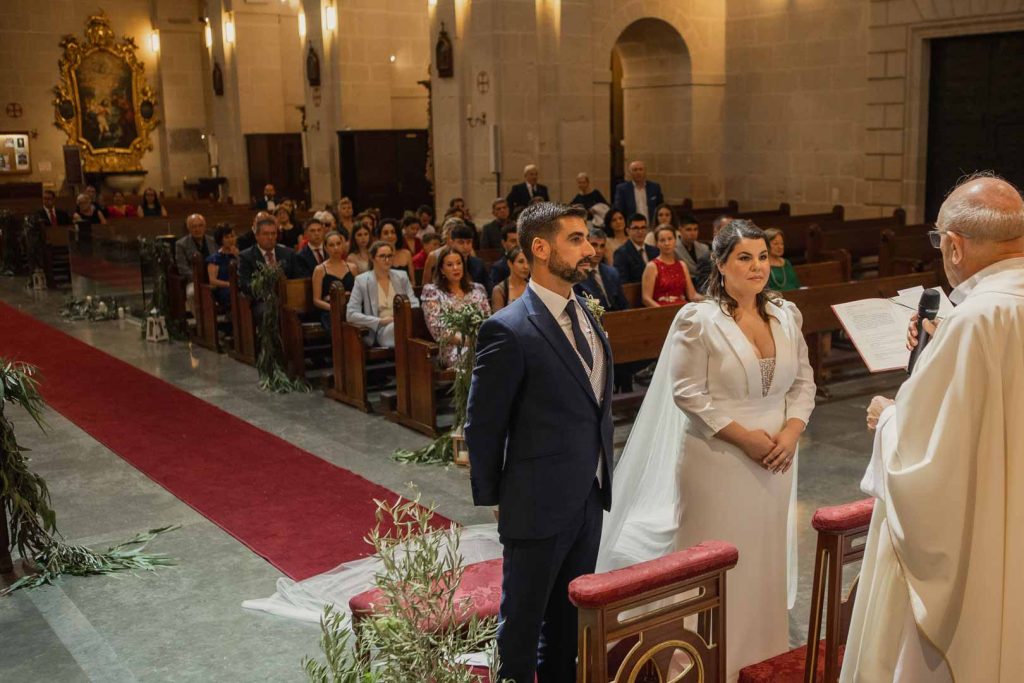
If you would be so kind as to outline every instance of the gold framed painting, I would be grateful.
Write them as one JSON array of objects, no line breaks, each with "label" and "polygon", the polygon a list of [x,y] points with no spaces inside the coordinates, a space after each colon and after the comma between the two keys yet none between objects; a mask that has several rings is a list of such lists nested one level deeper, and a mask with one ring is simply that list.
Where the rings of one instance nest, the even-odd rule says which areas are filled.
[{"label": "gold framed painting", "polygon": [[31,173],[30,136],[28,132],[0,132],[0,175],[27,174]]},{"label": "gold framed painting", "polygon": [[141,170],[141,157],[154,146],[148,137],[157,125],[155,92],[145,83],[144,65],[137,56],[137,47],[133,38],[125,36],[118,41],[105,14],[101,12],[87,19],[84,42],[74,35],[66,35],[59,44],[64,51],[59,63],[61,82],[54,89],[55,125],[68,135],[68,144],[76,145],[82,149],[83,170],[87,172],[120,172]]}]

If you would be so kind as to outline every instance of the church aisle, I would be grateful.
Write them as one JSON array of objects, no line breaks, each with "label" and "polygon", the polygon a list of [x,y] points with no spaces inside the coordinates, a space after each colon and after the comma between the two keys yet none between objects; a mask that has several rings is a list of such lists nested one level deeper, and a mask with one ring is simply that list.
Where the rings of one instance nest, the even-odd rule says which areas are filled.
[{"label": "church aisle", "polygon": [[[53,411],[48,417],[52,430],[45,436],[18,419],[19,434],[34,452],[35,465],[50,484],[61,528],[69,540],[101,545],[127,538],[137,530],[168,524],[182,524],[183,528],[158,540],[153,548],[179,558],[179,566],[138,577],[68,579],[34,593],[22,592],[0,602],[0,679],[69,681],[88,680],[119,681],[303,681],[299,663],[303,655],[316,653],[317,627],[242,610],[241,600],[269,595],[280,572]],[[464,524],[489,522],[490,511],[471,507],[464,470],[397,464],[388,457],[393,447],[425,444],[423,437],[374,415],[366,415],[316,394],[275,396],[258,391],[255,370],[202,349],[189,350],[185,344],[151,345],[138,339],[138,328],[126,322],[67,323],[56,314],[63,297],[58,293],[31,294],[22,289],[20,280],[0,279],[1,300],[304,449],[394,491],[404,494],[411,480],[423,491],[424,501],[437,501],[441,513]],[[817,506],[862,498],[857,486],[870,452],[871,439],[863,427],[863,415],[871,394],[820,405],[801,446],[800,486],[801,576],[799,600],[791,615],[791,639],[796,643],[805,637],[814,535],[808,531],[810,515]],[[616,430],[620,446],[629,428],[625,424]]]}]

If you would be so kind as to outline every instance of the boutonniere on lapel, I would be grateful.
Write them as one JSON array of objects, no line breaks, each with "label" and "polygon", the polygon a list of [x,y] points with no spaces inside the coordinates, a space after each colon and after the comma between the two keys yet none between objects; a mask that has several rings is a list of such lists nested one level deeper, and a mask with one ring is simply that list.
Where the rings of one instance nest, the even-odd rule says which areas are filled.
[{"label": "boutonniere on lapel", "polygon": [[584,292],[583,295],[588,310],[596,320],[602,331],[606,333],[602,321],[606,311],[598,299],[588,293]]}]

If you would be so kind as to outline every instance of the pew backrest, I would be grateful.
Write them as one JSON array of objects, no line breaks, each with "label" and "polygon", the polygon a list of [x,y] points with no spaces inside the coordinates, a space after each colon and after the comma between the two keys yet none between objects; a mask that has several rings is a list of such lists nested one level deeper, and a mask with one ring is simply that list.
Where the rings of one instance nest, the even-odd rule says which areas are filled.
[{"label": "pew backrest", "polygon": [[657,359],[660,354],[666,337],[673,321],[681,306],[675,305],[653,308],[644,307],[606,313],[601,321],[610,343],[615,363],[621,363]]}]

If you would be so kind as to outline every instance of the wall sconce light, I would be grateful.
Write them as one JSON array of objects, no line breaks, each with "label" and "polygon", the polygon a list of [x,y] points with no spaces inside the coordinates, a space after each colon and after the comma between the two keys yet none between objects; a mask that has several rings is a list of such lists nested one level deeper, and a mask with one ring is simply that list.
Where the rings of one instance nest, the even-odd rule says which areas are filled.
[{"label": "wall sconce light", "polygon": [[330,5],[325,8],[325,27],[328,32],[335,32],[337,25],[337,11],[335,5]]},{"label": "wall sconce light", "polygon": [[306,35],[307,29],[306,22],[306,18],[304,10],[300,10],[298,14],[298,31],[300,39],[304,39]]},{"label": "wall sconce light", "polygon": [[430,9],[436,8],[437,2],[437,0],[428,0],[427,5],[428,3],[428,8],[432,8]]},{"label": "wall sconce light", "polygon": [[389,56],[389,62],[393,64],[397,62],[397,57],[394,53]]},{"label": "wall sconce light", "polygon": [[472,128],[479,126],[483,126],[487,124],[487,118],[486,111],[477,117],[473,117],[473,111],[472,104],[466,104],[466,120],[468,125]]},{"label": "wall sconce light", "polygon": [[228,20],[224,23],[224,41],[229,44],[234,44],[236,36],[235,31],[235,25],[232,17],[229,16]]},{"label": "wall sconce light", "polygon": [[205,38],[205,42],[207,49],[212,48],[213,42],[213,33],[208,18],[204,29]]},{"label": "wall sconce light", "polygon": [[150,34],[150,46],[153,53],[159,53],[160,49],[160,34],[159,30],[153,29]]}]

